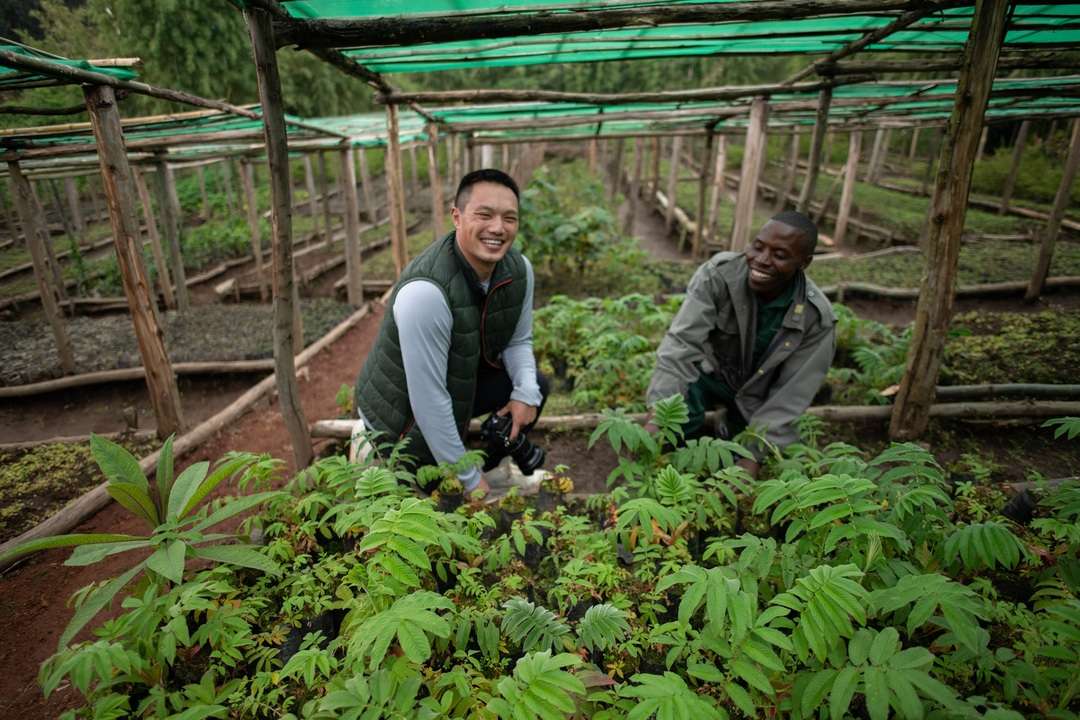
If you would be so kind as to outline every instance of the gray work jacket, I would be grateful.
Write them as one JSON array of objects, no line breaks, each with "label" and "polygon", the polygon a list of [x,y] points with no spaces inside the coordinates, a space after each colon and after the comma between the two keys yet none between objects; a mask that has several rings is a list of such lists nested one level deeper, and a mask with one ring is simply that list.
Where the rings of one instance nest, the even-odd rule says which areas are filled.
[{"label": "gray work jacket", "polygon": [[[735,404],[750,424],[765,427],[768,440],[781,448],[799,439],[795,421],[805,412],[827,375],[835,350],[835,317],[830,303],[817,286],[801,272],[797,273],[795,295],[780,327],[759,368],[751,366],[756,322],[756,305],[748,281],[748,266],[742,253],[720,252],[702,265],[691,278],[684,302],[658,348],[657,363],[647,393],[648,404],[677,393],[686,397],[689,386],[704,373],[710,373],[736,390]],[[759,460],[764,453],[763,448],[751,448]]]}]

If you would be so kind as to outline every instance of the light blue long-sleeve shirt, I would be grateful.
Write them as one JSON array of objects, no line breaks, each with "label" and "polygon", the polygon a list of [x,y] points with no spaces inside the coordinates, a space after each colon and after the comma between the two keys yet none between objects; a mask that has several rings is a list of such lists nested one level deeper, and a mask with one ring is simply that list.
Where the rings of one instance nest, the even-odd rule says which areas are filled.
[{"label": "light blue long-sleeve shirt", "polygon": [[[436,284],[423,280],[413,280],[398,291],[392,309],[398,332],[411,408],[415,420],[435,460],[439,462],[457,462],[466,451],[453,416],[451,399],[446,380],[453,322],[451,312],[444,295]],[[541,395],[536,376],[536,364],[532,344],[532,311],[534,288],[534,273],[531,265],[526,258],[526,290],[521,314],[509,343],[500,356],[514,387],[510,398],[535,407],[540,405]],[[480,479],[480,469],[475,466],[460,473],[459,478],[467,491],[476,487]],[[486,292],[488,283],[481,283]]]}]

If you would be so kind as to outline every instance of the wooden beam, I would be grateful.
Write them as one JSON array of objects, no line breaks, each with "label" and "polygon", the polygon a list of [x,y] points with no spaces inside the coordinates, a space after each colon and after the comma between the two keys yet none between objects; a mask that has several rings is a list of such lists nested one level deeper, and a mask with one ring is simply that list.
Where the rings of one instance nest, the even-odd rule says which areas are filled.
[{"label": "wooden beam", "polygon": [[29,181],[24,177],[17,161],[8,161],[8,168],[13,198],[20,220],[27,247],[30,253],[44,312],[53,333],[61,366],[65,373],[70,374],[75,370],[74,354],[60,307],[60,297],[55,287],[52,267],[44,244],[51,241],[43,222],[43,214]]},{"label": "wooden beam", "polygon": [[[851,74],[866,75],[909,73],[950,72],[958,70],[962,62],[962,54],[941,54],[935,58],[921,58],[917,60],[862,60],[836,64],[822,69],[823,73],[833,76],[839,76]],[[1026,50],[1000,54],[997,70],[1038,69],[1051,69],[1074,70],[1079,64],[1076,52],[1042,52]]]},{"label": "wooden beam", "polygon": [[346,265],[346,279],[347,299],[350,305],[359,306],[363,301],[363,283],[361,267],[359,212],[359,204],[356,187],[355,159],[351,148],[346,146],[339,150],[340,167],[339,186],[343,198],[345,237],[344,245]]},{"label": "wooden beam", "polygon": [[[319,217],[319,207],[318,209],[319,198],[316,190],[313,165],[310,153],[305,153],[302,160],[304,171],[305,188],[308,194],[307,211],[313,225],[313,234],[305,236],[305,245],[309,242],[312,237],[318,233]],[[329,229],[327,226],[326,233],[321,239],[329,239]]]},{"label": "wooden beam", "polygon": [[792,134],[790,140],[789,157],[784,176],[784,183],[775,200],[774,211],[779,212],[784,209],[793,190],[797,177],[799,160],[800,138],[799,134]]},{"label": "wooden beam", "polygon": [[207,189],[204,167],[200,165],[195,168],[200,193],[201,207],[201,215],[204,220],[208,220],[212,215],[212,210],[209,199]]},{"label": "wooden beam", "polygon": [[917,306],[905,372],[894,403],[889,432],[891,438],[904,441],[921,435],[927,427],[953,307],[962,234],[979,138],[1003,37],[1010,2],[1006,0],[976,0],[975,12],[964,51],[964,64],[960,71],[953,110],[944,144],[930,207],[922,290]]},{"label": "wooden beam", "polygon": [[178,211],[179,205],[173,200],[176,196],[174,173],[162,159],[156,163],[156,176],[158,195],[158,202],[165,239],[169,254],[170,266],[170,273],[175,285],[176,307],[179,313],[187,313],[190,307],[190,300],[186,280],[186,276],[181,249],[181,222]]},{"label": "wooden beam", "polygon": [[628,236],[632,235],[634,227],[634,221],[639,211],[641,196],[641,190],[644,156],[644,139],[639,137],[634,139],[633,153],[634,157],[634,164],[628,194],[628,210],[626,220],[623,227],[624,234]]},{"label": "wooden beam", "polygon": [[700,165],[696,222],[692,244],[692,256],[697,259],[701,257],[706,247],[706,242],[704,238],[707,220],[706,215],[708,208],[706,204],[706,191],[710,184],[713,166],[710,161],[712,157],[715,139],[714,134],[710,132],[706,134],[704,151]]},{"label": "wooden beam", "polygon": [[708,238],[710,243],[720,245],[717,236],[717,231],[720,197],[724,187],[724,176],[726,168],[727,147],[727,137],[720,134],[716,147],[712,185],[708,216]]},{"label": "wooden beam", "polygon": [[388,144],[386,148],[385,167],[390,215],[392,256],[394,260],[396,275],[399,278],[408,261],[406,244],[405,207],[401,153],[399,138],[398,110],[396,105],[387,105]]},{"label": "wooden beam", "polygon": [[1018,173],[1030,128],[1030,120],[1023,120],[1019,128],[1012,151],[1010,167],[1002,192],[999,214],[1004,214],[1008,212]]},{"label": "wooden beam", "polygon": [[1068,155],[1047,225],[1043,235],[1038,258],[1025,297],[1028,302],[1032,302],[1041,295],[1049,270],[1053,255],[1054,248],[1066,210],[1070,202],[1072,188],[1080,163],[1080,118],[1073,120]]},{"label": "wooden beam", "polygon": [[667,190],[668,204],[665,216],[665,224],[667,232],[671,232],[674,223],[677,192],[678,177],[682,143],[682,136],[677,136],[672,139],[671,154],[669,164],[667,184]]},{"label": "wooden beam", "polygon": [[237,210],[237,205],[235,195],[235,189],[233,185],[232,159],[227,157],[222,160],[221,175],[221,182],[225,197],[227,210],[229,217],[233,217]]},{"label": "wooden beam", "polygon": [[276,60],[274,35],[270,17],[266,12],[247,6],[243,12],[249,31],[257,73],[259,97],[262,108],[266,150],[270,171],[272,240],[273,254],[274,341],[275,377],[279,398],[279,406],[292,443],[295,464],[298,469],[306,468],[314,457],[295,374],[295,355],[303,345],[302,329],[300,325],[298,294],[294,276],[291,215],[291,200],[287,136],[281,87]]},{"label": "wooden beam", "polygon": [[916,126],[912,130],[910,146],[908,156],[909,162],[914,161],[917,151],[920,131],[920,127]]},{"label": "wooden beam", "polygon": [[817,111],[808,162],[808,169],[796,208],[798,212],[806,214],[813,199],[815,187],[819,173],[825,138],[828,130],[828,119],[832,98],[832,89],[827,87],[822,90],[819,94]]},{"label": "wooden beam", "polygon": [[445,201],[443,196],[442,185],[438,162],[438,129],[436,123],[428,123],[426,130],[428,137],[427,147],[428,157],[428,174],[431,191],[432,215],[433,236],[435,241],[440,239],[445,230]]},{"label": "wooden beam", "polygon": [[83,90],[97,142],[103,181],[121,279],[146,377],[146,383],[156,420],[158,437],[164,439],[185,429],[178,388],[165,345],[164,335],[142,257],[142,243],[135,208],[132,172],[127,159],[114,89],[108,86],[87,86]]},{"label": "wooden beam", "polygon": [[[408,144],[409,163],[410,171],[410,191],[414,197],[418,193],[420,189],[419,182],[419,173],[418,160],[416,152],[416,142]],[[494,147],[488,146],[492,152]],[[489,161],[488,166],[494,165]]]},{"label": "wooden beam", "polygon": [[609,196],[610,200],[614,200],[623,187],[622,176],[623,157],[625,150],[625,139],[621,138],[615,141],[613,154],[610,171],[610,177]]},{"label": "wooden beam", "polygon": [[[452,16],[422,17],[391,15],[377,17],[318,19],[279,18],[275,25],[279,44],[308,48],[377,47],[396,45],[410,45],[530,35],[592,31],[615,28],[694,23],[718,23],[738,21],[791,20],[829,15],[901,12],[916,9],[934,10],[964,4],[956,0],[946,0],[930,4],[914,0],[747,0],[729,3],[673,4],[641,7],[555,12],[542,8],[534,12],[495,13],[459,11]],[[266,0],[257,0],[256,5],[266,4]]]},{"label": "wooden beam", "polygon": [[[332,240],[333,236],[333,224],[331,216],[331,204],[330,197],[329,180],[326,163],[325,152],[319,151],[315,153],[317,162],[321,196],[320,203],[322,209],[324,233],[324,239],[328,241]],[[353,174],[355,180],[355,161],[353,162],[354,170]],[[351,146],[348,151],[351,153]],[[355,191],[355,181],[354,183],[354,193]]]},{"label": "wooden beam", "polygon": [[4,105],[0,107],[0,114],[28,115],[45,116],[64,116],[78,114],[82,114],[86,112],[85,105],[78,105],[67,107],[36,107],[12,105]]},{"label": "wooden beam", "polygon": [[367,154],[367,149],[363,147],[359,147],[356,151],[358,156],[361,182],[361,187],[364,198],[367,218],[369,223],[374,224],[378,223],[378,209],[373,196],[373,188],[371,178],[368,167]]},{"label": "wooden beam", "polygon": [[64,187],[68,209],[81,244],[85,235],[86,227],[82,213],[78,191],[74,177],[64,177]]},{"label": "wooden beam", "polygon": [[[773,93],[815,92],[835,84],[831,81],[817,81],[790,85],[778,83],[755,85],[729,86],[657,92],[603,93],[591,93],[522,89],[493,89],[403,92],[397,92],[389,96],[378,96],[377,100],[382,103],[395,104],[414,102],[445,104],[460,103],[475,104],[513,102],[553,102],[608,105],[647,103],[718,101],[767,96]],[[848,79],[847,83],[863,81]]]},{"label": "wooden beam", "polygon": [[839,247],[844,242],[853,202],[856,177],[861,152],[862,138],[862,132],[851,132],[849,136],[849,148],[847,162],[845,168],[843,186],[836,224],[833,236],[834,243]]},{"label": "wooden beam", "polygon": [[[79,242],[79,237],[67,216],[64,212],[55,180],[48,180],[49,188],[52,201],[53,209],[60,219],[65,234],[72,243],[77,247]],[[54,275],[54,282],[57,288],[61,301],[67,301],[67,296],[62,269],[59,263],[54,244],[51,240],[45,244]]]},{"label": "wooden beam", "polygon": [[753,232],[754,212],[757,196],[757,190],[765,149],[768,106],[765,99],[754,99],[751,107],[750,120],[746,133],[741,172],[731,240],[731,250],[741,252],[748,243]]},{"label": "wooden beam", "polygon": [[874,134],[874,140],[867,168],[865,180],[870,183],[876,182],[877,178],[877,170],[881,157],[882,149],[885,138],[885,128],[878,128]]},{"label": "wooden beam", "polygon": [[171,275],[167,264],[153,210],[151,198],[143,172],[137,168],[133,168],[133,178],[142,209],[146,229],[150,242],[158,281],[166,309],[176,309],[177,304],[172,285]]},{"label": "wooden beam", "polygon": [[270,296],[263,260],[261,229],[254,175],[254,166],[246,159],[240,159],[240,174],[245,201],[246,216],[249,227],[250,239],[259,288],[260,300],[265,303],[269,300]]}]

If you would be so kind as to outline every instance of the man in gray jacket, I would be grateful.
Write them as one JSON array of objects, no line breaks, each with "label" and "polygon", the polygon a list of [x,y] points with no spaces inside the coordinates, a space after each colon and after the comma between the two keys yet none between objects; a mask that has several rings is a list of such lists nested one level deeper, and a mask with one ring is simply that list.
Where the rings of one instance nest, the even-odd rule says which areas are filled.
[{"label": "man in gray jacket", "polygon": [[[817,241],[817,229],[812,220],[801,214],[786,210],[765,224],[743,253],[720,252],[697,269],[688,286],[686,298],[659,347],[655,369],[646,395],[649,404],[678,393],[686,399],[691,417],[683,429],[687,438],[705,435],[704,416],[708,409],[726,410],[726,434],[735,435],[750,424],[764,429],[768,441],[782,448],[798,439],[796,424],[823,383],[835,352],[835,318],[830,303],[804,272],[811,261]],[[756,477],[765,448],[753,446],[755,460],[743,459],[738,463]]]}]

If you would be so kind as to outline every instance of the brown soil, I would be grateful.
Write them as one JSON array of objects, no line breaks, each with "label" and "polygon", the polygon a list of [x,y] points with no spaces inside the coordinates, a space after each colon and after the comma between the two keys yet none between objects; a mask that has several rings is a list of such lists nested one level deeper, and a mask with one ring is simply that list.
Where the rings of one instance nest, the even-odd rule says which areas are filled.
[{"label": "brown soil", "polygon": [[[61,549],[35,556],[0,579],[0,634],[5,640],[0,651],[0,664],[6,671],[0,679],[0,718],[54,718],[81,700],[77,692],[66,686],[45,700],[35,680],[39,665],[55,650],[57,641],[72,612],[66,603],[73,592],[89,583],[115,575],[130,565],[131,557],[118,556],[90,567],[68,567],[61,564],[69,552]],[[339,414],[333,398],[342,383],[352,383],[361,363],[374,340],[383,312],[380,308],[311,361],[307,377],[300,380],[301,397],[307,417],[311,421]],[[294,471],[288,437],[275,401],[261,404],[190,456],[183,458],[183,465],[203,460],[215,461],[232,449],[269,453],[287,462],[286,476]],[[143,527],[115,504],[109,506],[74,531],[134,533],[144,532]]]}]

